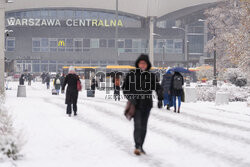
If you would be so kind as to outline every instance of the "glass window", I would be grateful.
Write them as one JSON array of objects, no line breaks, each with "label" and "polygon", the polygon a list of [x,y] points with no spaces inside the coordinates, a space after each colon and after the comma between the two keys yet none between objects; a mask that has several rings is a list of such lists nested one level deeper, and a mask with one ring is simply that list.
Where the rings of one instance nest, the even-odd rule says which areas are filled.
[{"label": "glass window", "polygon": [[32,42],[33,47],[40,47],[40,39],[33,39]]},{"label": "glass window", "polygon": [[41,10],[41,17],[48,17],[49,16],[49,12],[46,10]]},{"label": "glass window", "polygon": [[65,10],[65,17],[68,18],[73,18],[74,14],[75,13],[71,10]]},{"label": "glass window", "polygon": [[139,39],[133,39],[132,43],[132,47],[135,48],[141,48],[141,46],[140,43],[141,45],[141,40]]},{"label": "glass window", "polygon": [[106,48],[107,46],[107,40],[105,39],[101,39],[100,38],[99,43],[100,48]]},{"label": "glass window", "polygon": [[49,72],[56,72],[56,64],[50,64],[49,67]]},{"label": "glass window", "polygon": [[40,64],[32,64],[32,68],[33,72],[40,72]]},{"label": "glass window", "polygon": [[58,44],[57,39],[50,39],[50,47],[57,47]]},{"label": "glass window", "polygon": [[86,48],[90,48],[90,39],[83,39],[83,47]]},{"label": "glass window", "polygon": [[16,12],[16,18],[21,18],[21,12]]},{"label": "glass window", "polygon": [[73,44],[74,46],[73,38],[69,38],[67,39],[66,40],[66,51],[73,52]]},{"label": "glass window", "polygon": [[132,39],[126,39],[125,42],[125,48],[132,48]]},{"label": "glass window", "polygon": [[41,14],[39,10],[37,11],[32,11],[32,17],[35,18],[40,18]]},{"label": "glass window", "polygon": [[99,48],[99,39],[91,39],[91,48]]},{"label": "glass window", "polygon": [[75,39],[74,43],[75,45],[75,51],[78,52],[82,52],[82,48],[83,44],[82,39]]},{"label": "glass window", "polygon": [[124,40],[119,39],[118,42],[118,48],[124,48]]},{"label": "glass window", "polygon": [[55,10],[50,10],[49,12],[49,16],[52,18],[56,18],[57,16],[57,11]]},{"label": "glass window", "polygon": [[41,47],[48,47],[49,41],[48,43],[48,38],[42,38],[41,41]]},{"label": "glass window", "polygon": [[64,15],[64,10],[57,10],[57,17],[61,19],[66,17]]},{"label": "glass window", "polygon": [[113,39],[109,39],[108,42],[108,48],[114,48],[115,46],[115,40]]},{"label": "glass window", "polygon": [[40,52],[40,48],[32,48],[32,51],[35,52]]},{"label": "glass window", "polygon": [[83,11],[75,11],[75,17],[78,18],[82,18],[83,14]]}]

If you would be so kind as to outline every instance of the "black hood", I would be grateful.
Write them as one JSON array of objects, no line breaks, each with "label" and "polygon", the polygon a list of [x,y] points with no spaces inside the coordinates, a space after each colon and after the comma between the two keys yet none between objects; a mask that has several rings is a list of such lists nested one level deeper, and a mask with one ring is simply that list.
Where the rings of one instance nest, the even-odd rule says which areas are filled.
[{"label": "black hood", "polygon": [[148,65],[147,69],[145,70],[148,71],[149,71],[152,65],[151,64],[149,60],[149,59],[148,55],[144,54],[141,54],[137,59],[135,63],[135,67],[138,68],[140,67],[138,65],[141,60],[144,60]]}]

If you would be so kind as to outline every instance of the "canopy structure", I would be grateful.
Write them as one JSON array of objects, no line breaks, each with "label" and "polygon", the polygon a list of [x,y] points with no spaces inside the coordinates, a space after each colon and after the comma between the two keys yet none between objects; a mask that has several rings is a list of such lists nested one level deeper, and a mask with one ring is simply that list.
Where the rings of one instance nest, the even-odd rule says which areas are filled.
[{"label": "canopy structure", "polygon": [[[118,7],[120,12],[128,13],[139,16],[143,17],[147,17],[151,16],[160,17],[169,13],[185,8],[189,7],[203,4],[208,3],[213,3],[219,0],[118,0]],[[114,11],[116,8],[116,0],[83,0],[85,1],[73,0],[68,1],[62,0],[46,0],[48,1],[40,0],[13,0],[14,3],[10,3],[6,4],[5,10],[7,11],[20,10],[40,8],[79,8],[92,9],[109,10]]]}]

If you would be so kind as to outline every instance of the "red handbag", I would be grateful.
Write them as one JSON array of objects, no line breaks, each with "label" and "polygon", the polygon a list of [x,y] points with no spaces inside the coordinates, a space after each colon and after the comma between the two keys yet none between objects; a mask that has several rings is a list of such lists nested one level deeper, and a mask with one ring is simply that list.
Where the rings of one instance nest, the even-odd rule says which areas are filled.
[{"label": "red handbag", "polygon": [[77,90],[80,91],[82,90],[82,86],[80,80],[77,80]]}]

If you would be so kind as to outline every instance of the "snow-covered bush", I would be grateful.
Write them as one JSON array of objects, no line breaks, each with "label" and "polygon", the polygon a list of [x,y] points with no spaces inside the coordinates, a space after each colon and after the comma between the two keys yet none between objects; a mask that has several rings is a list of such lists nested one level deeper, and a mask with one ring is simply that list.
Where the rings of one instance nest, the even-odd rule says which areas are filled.
[{"label": "snow-covered bush", "polygon": [[197,78],[199,81],[203,79],[201,78],[207,78],[207,80],[212,80],[213,78],[213,69],[200,69],[200,70],[196,72]]},{"label": "snow-covered bush", "polygon": [[228,92],[229,94],[229,100],[230,102],[241,101],[246,101],[250,94],[250,87],[238,87],[234,85],[228,84],[223,84],[222,86],[214,87],[202,86],[204,87],[196,87],[197,93],[197,100],[200,101],[215,101],[216,93],[217,91],[224,92]]},{"label": "snow-covered bush", "polygon": [[236,68],[228,68],[223,74],[222,78],[225,80],[226,80],[235,85],[241,87],[246,85],[247,83],[246,73],[241,70],[242,69]]},{"label": "snow-covered bush", "polygon": [[215,101],[216,94],[217,88],[215,87],[211,87],[204,86],[200,87],[196,87],[197,93],[197,100],[200,101]]},{"label": "snow-covered bush", "polygon": [[0,97],[0,160],[4,160],[9,159],[16,160],[20,157],[21,157],[20,151],[22,147],[23,143],[21,135],[21,133],[17,133],[14,129],[13,126],[12,117],[8,114],[7,110],[2,106],[4,97]]}]

